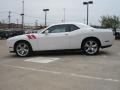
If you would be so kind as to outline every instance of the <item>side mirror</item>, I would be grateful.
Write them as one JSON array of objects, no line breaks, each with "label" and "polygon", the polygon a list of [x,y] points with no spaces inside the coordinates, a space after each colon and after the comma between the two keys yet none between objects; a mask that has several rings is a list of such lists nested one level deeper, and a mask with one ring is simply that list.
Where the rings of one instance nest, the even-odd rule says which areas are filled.
[{"label": "side mirror", "polygon": [[48,35],[48,30],[46,30],[45,33],[45,35]]}]

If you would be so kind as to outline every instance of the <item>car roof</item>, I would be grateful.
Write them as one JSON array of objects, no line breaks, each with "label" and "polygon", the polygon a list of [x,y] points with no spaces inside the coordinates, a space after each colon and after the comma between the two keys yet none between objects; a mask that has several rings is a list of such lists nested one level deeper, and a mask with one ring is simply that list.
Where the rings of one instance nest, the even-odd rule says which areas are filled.
[{"label": "car roof", "polygon": [[66,25],[64,24],[68,25],[66,24],[72,24],[78,26],[80,28],[93,28],[90,26],[82,23],[74,22],[69,22],[65,23],[59,23],[50,25],[49,27],[56,25],[64,25],[62,24]]}]

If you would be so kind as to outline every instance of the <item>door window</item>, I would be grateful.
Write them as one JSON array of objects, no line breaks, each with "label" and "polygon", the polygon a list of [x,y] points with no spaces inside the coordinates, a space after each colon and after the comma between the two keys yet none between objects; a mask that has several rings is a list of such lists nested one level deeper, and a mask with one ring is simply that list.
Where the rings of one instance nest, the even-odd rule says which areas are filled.
[{"label": "door window", "polygon": [[54,26],[53,26],[49,28],[48,27],[48,32],[51,33],[58,33],[67,32],[67,25],[56,25]]},{"label": "door window", "polygon": [[[70,32],[75,30],[80,29],[80,28],[72,24],[67,24],[63,25],[58,25],[52,26],[46,30],[48,30],[48,33],[57,33]],[[45,32],[44,30],[43,34]]]}]

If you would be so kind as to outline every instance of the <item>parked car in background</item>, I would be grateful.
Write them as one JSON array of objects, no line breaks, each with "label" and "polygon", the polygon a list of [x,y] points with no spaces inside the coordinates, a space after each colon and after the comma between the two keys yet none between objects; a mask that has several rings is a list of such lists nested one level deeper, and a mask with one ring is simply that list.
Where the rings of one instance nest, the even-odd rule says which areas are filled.
[{"label": "parked car in background", "polygon": [[24,34],[24,31],[16,30],[1,30],[0,33],[0,38],[3,39],[7,39],[11,37],[14,37],[15,36]]},{"label": "parked car in background", "polygon": [[115,39],[116,37],[116,39],[120,39],[120,29],[116,29]]},{"label": "parked car in background", "polygon": [[9,38],[10,35],[11,37],[11,32],[10,34],[8,30],[3,30],[5,31],[0,31],[0,37],[1,39],[5,39]]},{"label": "parked car in background", "polygon": [[14,37],[7,39],[7,44],[10,52],[15,52],[18,56],[25,57],[23,56],[28,56],[34,51],[40,51],[57,50],[71,50],[75,49],[82,50],[85,54],[89,55],[93,55],[98,53],[100,48],[106,48],[112,46],[114,38],[112,30],[106,29],[96,29],[84,24],[80,23],[62,23],[60,24],[55,24],[50,26],[45,29],[40,33],[36,33],[26,34]]},{"label": "parked car in background", "polygon": [[25,30],[25,34],[35,33],[39,33],[43,31],[43,29],[32,30],[28,29],[30,30]]}]

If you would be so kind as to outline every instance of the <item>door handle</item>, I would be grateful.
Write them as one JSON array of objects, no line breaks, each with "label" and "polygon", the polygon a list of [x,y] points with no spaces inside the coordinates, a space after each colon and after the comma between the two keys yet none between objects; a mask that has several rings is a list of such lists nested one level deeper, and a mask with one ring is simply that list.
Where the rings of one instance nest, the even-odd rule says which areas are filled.
[{"label": "door handle", "polygon": [[67,33],[63,35],[69,35]]}]

